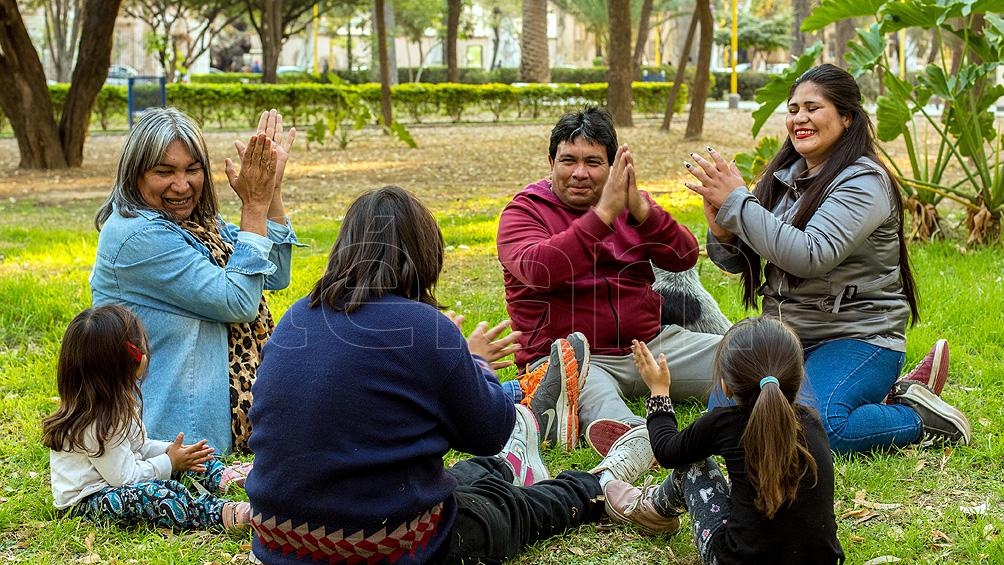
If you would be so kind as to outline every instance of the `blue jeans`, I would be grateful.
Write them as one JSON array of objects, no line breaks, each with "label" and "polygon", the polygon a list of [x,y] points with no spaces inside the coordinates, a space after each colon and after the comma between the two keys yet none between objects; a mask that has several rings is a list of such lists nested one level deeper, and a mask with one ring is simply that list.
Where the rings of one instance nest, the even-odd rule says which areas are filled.
[{"label": "blue jeans", "polygon": [[[905,358],[905,354],[853,339],[838,339],[815,346],[805,351],[805,380],[795,401],[816,408],[820,416],[832,450],[839,453],[863,452],[915,443],[921,438],[922,428],[920,417],[914,410],[902,405],[884,405],[883,401],[892,385],[898,377]],[[708,408],[734,404],[731,399],[725,399],[719,383],[709,399]]]}]

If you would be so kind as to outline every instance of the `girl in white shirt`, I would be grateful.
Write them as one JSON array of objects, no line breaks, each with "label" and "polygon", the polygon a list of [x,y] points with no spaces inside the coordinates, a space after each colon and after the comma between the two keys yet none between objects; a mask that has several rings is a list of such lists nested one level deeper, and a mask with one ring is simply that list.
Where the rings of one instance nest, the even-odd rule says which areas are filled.
[{"label": "girl in white shirt", "polygon": [[[84,310],[71,321],[63,338],[57,369],[57,385],[60,398],[59,409],[43,421],[43,444],[50,448],[51,483],[55,507],[77,516],[109,520],[126,526],[143,523],[176,529],[247,528],[250,522],[250,505],[245,502],[230,502],[209,493],[225,490],[236,474],[214,458],[206,439],[186,446],[181,433],[171,442],[148,439],[141,419],[142,402],[139,383],[148,365],[149,357],[147,337],[136,316],[121,306],[109,305]],[[206,493],[195,498],[178,480],[184,472],[206,489]]]}]

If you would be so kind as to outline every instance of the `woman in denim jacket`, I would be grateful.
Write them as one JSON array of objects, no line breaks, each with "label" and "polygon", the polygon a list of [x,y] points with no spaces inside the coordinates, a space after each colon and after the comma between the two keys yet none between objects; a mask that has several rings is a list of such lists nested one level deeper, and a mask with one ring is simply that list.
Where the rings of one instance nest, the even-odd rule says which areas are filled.
[{"label": "woman in denim jacket", "polygon": [[274,325],[262,291],[285,288],[289,283],[291,247],[298,243],[286,216],[280,185],[296,129],[284,133],[281,116],[274,110],[262,113],[257,132],[247,144],[235,143],[241,163],[239,173],[230,159],[226,159],[226,176],[242,203],[240,225],[226,223],[220,215],[204,138],[191,118],[174,108],[151,109],[125,140],[112,193],[96,215],[95,225],[100,232],[95,262],[90,280],[94,305],[122,303],[138,316],[147,329],[153,352],[142,388],[144,400],[143,420],[152,438],[167,439],[182,431],[190,442],[206,439],[220,453],[246,451],[250,428],[247,415],[251,402],[251,388],[263,345]]},{"label": "woman in denim jacket", "polygon": [[[721,269],[742,275],[745,305],[753,308],[762,295],[764,314],[781,319],[794,329],[804,347],[806,379],[798,396],[801,402],[817,408],[834,451],[847,453],[929,441],[968,443],[972,432],[966,416],[940,398],[948,370],[947,351],[940,340],[926,361],[897,381],[905,356],[905,335],[908,324],[919,316],[916,286],[910,268],[903,229],[903,204],[895,179],[876,156],[870,120],[862,106],[860,89],[851,74],[827,63],[804,73],[790,88],[786,124],[788,137],[751,193],[735,166],[709,147],[707,158],[691,154],[698,166],[685,164],[701,184],[687,186],[702,196],[709,225],[708,255]],[[711,404],[723,403],[719,390]]]}]

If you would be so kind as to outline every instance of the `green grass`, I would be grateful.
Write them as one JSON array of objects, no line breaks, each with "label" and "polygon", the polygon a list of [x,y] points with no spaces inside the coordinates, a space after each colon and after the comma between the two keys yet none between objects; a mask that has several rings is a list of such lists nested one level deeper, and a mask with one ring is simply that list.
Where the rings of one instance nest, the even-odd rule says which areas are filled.
[{"label": "green grass", "polygon": [[[918,361],[938,336],[950,339],[953,371],[944,397],[968,414],[974,429],[972,446],[949,449],[915,449],[838,458],[836,462],[836,509],[840,539],[851,564],[890,554],[910,563],[1004,563],[1004,547],[1001,543],[1004,445],[1001,440],[1004,406],[1004,339],[1001,328],[1004,258],[999,246],[960,253],[954,241],[912,246],[913,263],[923,298],[923,321],[908,332],[908,365]],[[0,561],[31,563],[105,562],[132,563],[228,563],[242,560],[249,551],[249,539],[209,533],[176,534],[153,528],[121,529],[58,516],[51,504],[46,450],[39,444],[40,420],[57,406],[53,376],[60,337],[68,321],[91,302],[87,280],[98,237],[90,223],[98,201],[75,202],[58,207],[23,200],[0,205],[0,530]],[[494,245],[497,215],[506,200],[488,197],[442,203],[434,209],[448,245],[445,271],[437,292],[442,302],[466,314],[468,331],[480,320],[495,321],[505,316],[502,280]],[[685,518],[682,532],[672,537],[647,537],[630,528],[606,525],[584,527],[532,546],[515,563],[698,563]],[[299,234],[311,246],[296,250],[291,288],[268,295],[277,316],[308,291],[322,271],[344,207],[305,206],[294,219]],[[738,281],[702,259],[701,278],[733,321],[745,315],[738,302]],[[704,230],[703,217],[693,201],[659,193],[658,199],[697,234]],[[588,448],[569,454],[549,450],[544,457],[553,473],[569,468],[589,468],[599,460]],[[693,405],[680,408],[683,422],[693,421],[701,408]],[[854,500],[900,506],[869,511]],[[964,509],[987,503],[985,514],[968,515]],[[512,369],[503,371],[503,378],[512,378]]]}]

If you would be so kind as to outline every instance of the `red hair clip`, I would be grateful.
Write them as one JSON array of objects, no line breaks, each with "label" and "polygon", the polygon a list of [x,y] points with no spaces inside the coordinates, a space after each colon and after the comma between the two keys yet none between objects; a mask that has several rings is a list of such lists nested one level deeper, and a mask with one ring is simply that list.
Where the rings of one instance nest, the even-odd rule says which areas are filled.
[{"label": "red hair clip", "polygon": [[144,354],[140,348],[130,342],[126,342],[126,348],[130,355],[137,363],[141,363]]}]

